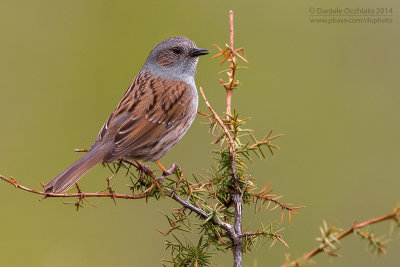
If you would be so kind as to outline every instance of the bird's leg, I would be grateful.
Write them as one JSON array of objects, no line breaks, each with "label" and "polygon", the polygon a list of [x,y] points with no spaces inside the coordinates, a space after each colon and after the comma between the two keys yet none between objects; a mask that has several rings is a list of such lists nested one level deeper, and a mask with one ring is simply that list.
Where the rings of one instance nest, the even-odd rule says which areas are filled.
[{"label": "bird's leg", "polygon": [[[161,163],[157,161],[155,162],[163,172],[161,177],[159,178],[154,178],[153,173],[149,167],[145,165],[140,162],[135,160],[135,162],[137,165],[139,170],[143,173],[153,177],[153,178],[158,184],[163,182],[164,179],[168,176],[174,173],[177,168],[178,170],[179,166],[177,164],[173,163],[170,169],[167,170]],[[142,179],[142,176],[139,178]]]},{"label": "bird's leg", "polygon": [[155,161],[155,162],[163,172],[163,173],[167,171],[167,170],[159,161]]},{"label": "bird's leg", "polygon": [[168,176],[172,174],[177,170],[175,169],[179,169],[179,166],[177,164],[173,163],[170,169],[168,170],[163,167],[157,160],[156,163],[163,171],[163,173],[161,177],[157,179],[158,183],[160,183]]},{"label": "bird's leg", "polygon": [[150,188],[149,192],[151,192],[151,191],[155,184],[159,190],[162,194],[163,192],[163,191],[160,186],[157,178],[155,178],[153,171],[147,166],[136,160],[135,161],[138,166],[139,170],[147,175],[152,178],[153,182]]},{"label": "bird's leg", "polygon": [[145,183],[143,177],[145,175],[149,175],[149,174],[151,171],[151,169],[147,166],[143,164],[139,161],[135,160],[135,164],[136,163],[138,167],[137,167],[139,171],[139,182],[141,185],[145,185]]},{"label": "bird's leg", "polygon": [[152,174],[152,172],[150,168],[150,167],[147,166],[143,164],[139,161],[135,160],[135,162],[137,165],[140,171],[142,171],[144,174],[148,175]]}]

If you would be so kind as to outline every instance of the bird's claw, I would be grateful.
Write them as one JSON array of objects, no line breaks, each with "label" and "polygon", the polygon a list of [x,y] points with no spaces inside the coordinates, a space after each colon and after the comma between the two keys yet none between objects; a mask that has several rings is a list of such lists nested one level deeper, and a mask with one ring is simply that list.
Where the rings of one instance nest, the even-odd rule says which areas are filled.
[{"label": "bird's claw", "polygon": [[168,176],[172,174],[178,169],[180,169],[180,167],[175,163],[173,163],[170,169],[169,169],[165,171],[164,170],[161,177],[157,179],[157,182],[160,183]]}]

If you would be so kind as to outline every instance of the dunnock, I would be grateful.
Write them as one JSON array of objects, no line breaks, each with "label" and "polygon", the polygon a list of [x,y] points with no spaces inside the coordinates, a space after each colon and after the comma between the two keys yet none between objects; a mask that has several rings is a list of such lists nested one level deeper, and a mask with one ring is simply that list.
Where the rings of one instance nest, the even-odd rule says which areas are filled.
[{"label": "dunnock", "polygon": [[195,84],[194,77],[199,56],[208,54],[208,50],[195,47],[195,43],[185,37],[178,36],[164,40],[151,51],[143,67],[137,75],[117,106],[103,126],[88,153],[62,172],[45,186],[45,193],[58,193],[67,190],[74,184],[87,172],[99,163],[108,163],[120,158],[155,162],[169,151],[184,135],[192,123],[197,112],[198,102],[198,96]]}]

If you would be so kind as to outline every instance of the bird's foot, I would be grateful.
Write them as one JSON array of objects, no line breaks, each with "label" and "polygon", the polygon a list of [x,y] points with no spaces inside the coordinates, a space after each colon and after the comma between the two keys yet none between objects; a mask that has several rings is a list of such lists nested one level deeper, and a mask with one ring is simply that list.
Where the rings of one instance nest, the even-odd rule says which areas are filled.
[{"label": "bird's foot", "polygon": [[145,165],[138,161],[135,161],[137,165],[140,172],[147,175],[152,175],[153,173],[149,166]]},{"label": "bird's foot", "polygon": [[180,169],[180,167],[175,163],[174,162],[169,170],[168,168],[168,170],[164,168],[163,173],[161,177],[157,179],[158,184],[159,183],[163,182],[164,179],[168,176],[172,174],[178,169]]}]

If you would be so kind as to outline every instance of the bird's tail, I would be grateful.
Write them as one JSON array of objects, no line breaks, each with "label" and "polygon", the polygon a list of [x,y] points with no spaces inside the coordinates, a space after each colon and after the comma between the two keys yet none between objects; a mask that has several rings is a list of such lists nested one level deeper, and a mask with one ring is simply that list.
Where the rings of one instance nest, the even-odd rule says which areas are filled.
[{"label": "bird's tail", "polygon": [[102,147],[98,147],[91,150],[84,156],[78,160],[65,170],[48,183],[44,188],[46,193],[59,193],[67,190],[79,180],[83,175],[94,167],[99,163],[103,161],[104,155],[104,151]]}]

